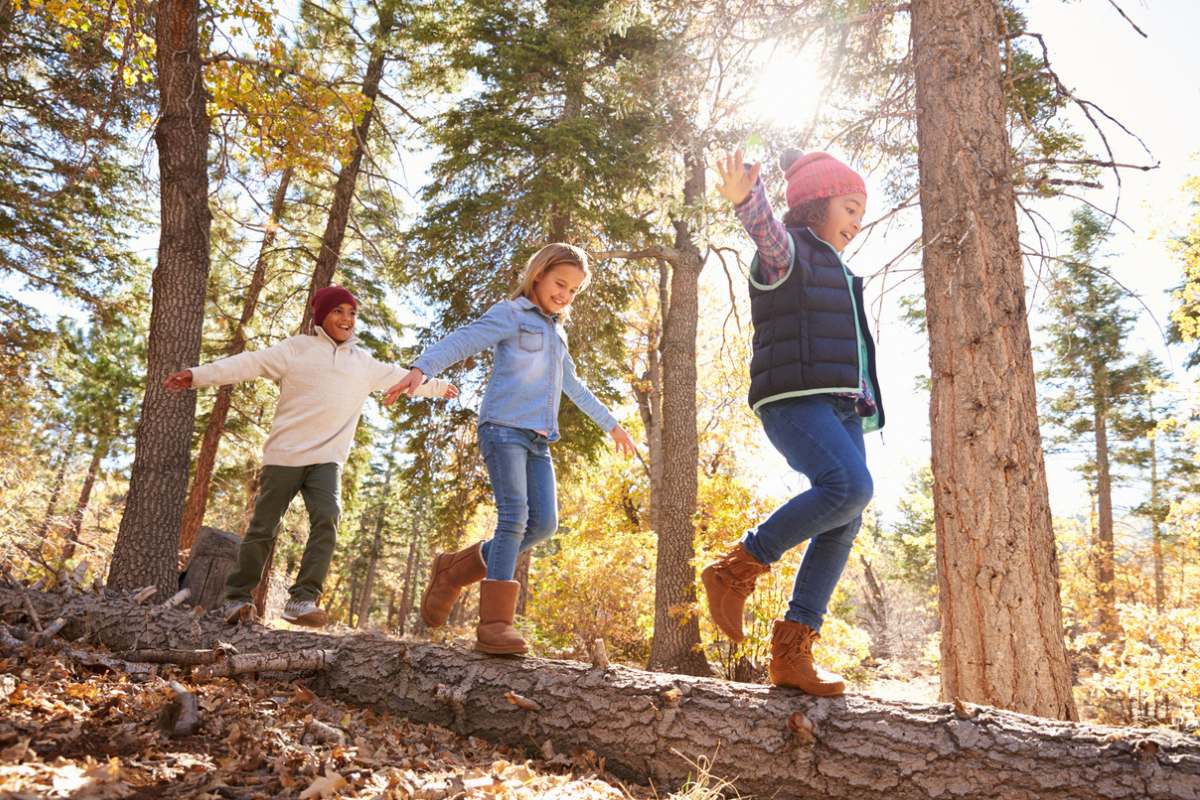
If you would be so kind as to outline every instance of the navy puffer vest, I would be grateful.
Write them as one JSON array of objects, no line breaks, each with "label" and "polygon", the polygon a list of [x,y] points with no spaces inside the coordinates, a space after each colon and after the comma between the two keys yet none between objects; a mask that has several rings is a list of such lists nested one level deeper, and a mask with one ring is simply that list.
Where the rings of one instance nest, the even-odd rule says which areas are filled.
[{"label": "navy puffer vest", "polygon": [[754,329],[749,404],[755,409],[764,403],[795,396],[823,393],[860,392],[859,336],[863,339],[867,356],[866,376],[879,413],[870,428],[882,427],[883,413],[875,369],[874,348],[863,306],[862,279],[848,274],[836,252],[807,228],[788,230],[796,249],[790,272],[779,282],[768,287],[754,280],[757,264],[750,280],[751,311]]}]

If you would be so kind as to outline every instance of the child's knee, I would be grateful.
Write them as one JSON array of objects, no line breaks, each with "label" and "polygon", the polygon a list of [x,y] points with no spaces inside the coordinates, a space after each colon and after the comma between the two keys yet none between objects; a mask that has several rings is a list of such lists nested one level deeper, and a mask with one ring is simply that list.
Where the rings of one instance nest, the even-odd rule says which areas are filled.
[{"label": "child's knee", "polygon": [[847,500],[847,505],[861,511],[867,507],[873,497],[874,488],[872,476],[865,469],[851,479]]},{"label": "child's knee", "polygon": [[309,516],[311,528],[329,528],[336,530],[340,520],[340,508],[334,507],[332,508],[321,508],[313,510]]},{"label": "child's knee", "polygon": [[557,530],[557,519],[554,515],[549,517],[531,521],[528,526],[525,538],[525,545],[526,549],[546,540],[552,537]]},{"label": "child's knee", "polygon": [[497,535],[520,536],[525,535],[529,519],[528,507],[511,506],[497,509]]}]

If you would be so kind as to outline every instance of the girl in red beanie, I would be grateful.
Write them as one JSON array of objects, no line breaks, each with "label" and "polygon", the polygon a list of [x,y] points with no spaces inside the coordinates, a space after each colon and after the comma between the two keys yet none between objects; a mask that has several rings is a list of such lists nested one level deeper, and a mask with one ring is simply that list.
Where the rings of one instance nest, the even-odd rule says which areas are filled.
[{"label": "girl in red beanie", "polygon": [[[280,393],[265,450],[253,515],[239,549],[237,568],[226,578],[224,616],[230,624],[253,616],[251,593],[259,582],[282,517],[297,493],[302,494],[310,519],[310,531],[296,579],[281,617],[287,622],[316,627],[325,625],[328,616],[317,604],[333,554],[340,511],[341,468],[350,450],[363,403],[371,392],[381,391],[408,375],[408,369],[379,362],[353,336],[357,318],[357,301],[349,291],[337,285],[318,289],[313,298],[314,335],[296,335],[262,351],[246,352],[169,375],[163,385],[170,391],[234,383],[264,376],[280,382]],[[436,378],[422,384],[417,394],[430,397],[456,397],[457,388]]]},{"label": "girl in red beanie", "polygon": [[813,665],[812,653],[830,598],[844,568],[874,486],[865,461],[864,432],[882,428],[883,413],[876,374],[874,349],[864,309],[862,279],[851,273],[841,260],[842,250],[859,233],[867,200],[865,182],[854,170],[827,153],[787,151],[781,160],[787,183],[788,211],[782,223],[773,216],[756,164],[744,165],[741,150],[719,161],[720,193],[729,200],[757,248],[749,279],[754,331],[749,400],[771,442],[793,468],[808,478],[812,487],[783,504],[702,574],[709,610],[716,625],[735,642],[743,640],[743,608],[756,580],[792,548],[808,540],[787,612],[773,626],[769,674],[772,684],[793,687],[815,695],[839,695],[845,690],[842,679]]}]

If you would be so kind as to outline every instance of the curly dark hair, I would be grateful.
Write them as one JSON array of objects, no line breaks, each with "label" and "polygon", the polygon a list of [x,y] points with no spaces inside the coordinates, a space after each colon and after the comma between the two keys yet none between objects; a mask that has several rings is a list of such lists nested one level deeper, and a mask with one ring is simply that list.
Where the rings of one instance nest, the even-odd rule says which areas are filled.
[{"label": "curly dark hair", "polygon": [[783,217],[783,224],[788,228],[819,227],[826,219],[831,198],[825,197],[806,201],[788,210]]}]

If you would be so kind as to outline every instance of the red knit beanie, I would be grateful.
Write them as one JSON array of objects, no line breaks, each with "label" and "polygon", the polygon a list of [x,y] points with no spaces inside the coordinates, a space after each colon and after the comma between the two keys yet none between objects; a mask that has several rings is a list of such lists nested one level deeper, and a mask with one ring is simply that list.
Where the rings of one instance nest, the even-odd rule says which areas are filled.
[{"label": "red knit beanie", "polygon": [[796,150],[787,150],[780,158],[787,182],[786,199],[789,208],[793,208],[807,201],[856,193],[866,194],[865,182],[861,176],[851,168],[827,153],[817,152],[802,154]]},{"label": "red knit beanie", "polygon": [[313,318],[316,325],[321,325],[325,317],[331,310],[344,303],[348,303],[357,309],[357,300],[349,291],[339,285],[330,285],[316,291],[313,296]]}]

